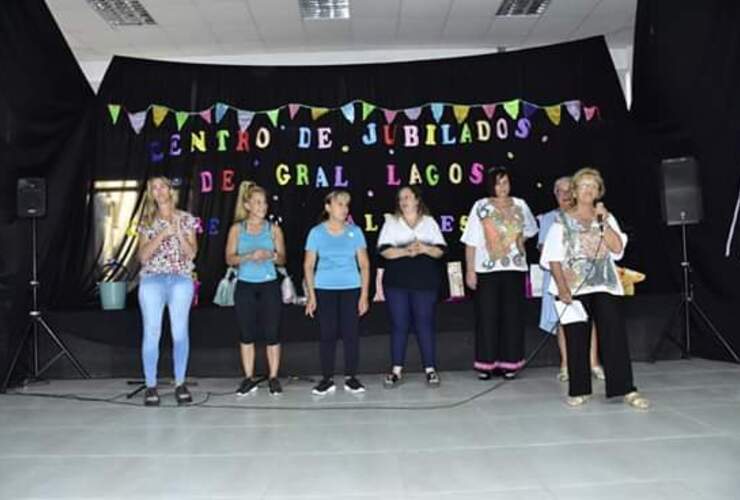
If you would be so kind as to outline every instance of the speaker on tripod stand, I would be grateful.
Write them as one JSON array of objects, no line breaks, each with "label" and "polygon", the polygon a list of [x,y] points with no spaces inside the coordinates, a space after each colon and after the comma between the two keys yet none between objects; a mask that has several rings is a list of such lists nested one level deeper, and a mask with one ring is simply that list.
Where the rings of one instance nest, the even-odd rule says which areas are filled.
[{"label": "speaker on tripod stand", "polygon": [[[668,341],[680,349],[683,358],[689,358],[691,354],[692,319],[696,324],[700,321],[736,363],[740,363],[740,358],[697,302],[694,296],[691,275],[691,267],[688,256],[687,241],[687,226],[697,224],[703,219],[702,198],[698,172],[698,163],[694,157],[681,157],[661,160],[661,205],[664,222],[669,226],[679,226],[681,230],[682,258],[681,264],[682,272],[682,294],[681,299],[672,313],[661,335],[650,356],[651,362],[655,362],[658,353],[664,342]],[[682,321],[682,333],[677,337],[672,334],[674,323],[679,317]],[[698,332],[706,334],[705,330],[697,329]]]},{"label": "speaker on tripod stand", "polygon": [[[27,372],[23,378],[24,383],[38,381],[43,373],[47,370],[59,359],[64,356],[68,359],[83,378],[90,378],[88,373],[45,320],[39,308],[38,292],[41,284],[38,278],[37,233],[37,220],[46,215],[46,187],[44,178],[20,178],[17,185],[17,210],[19,218],[31,218],[32,254],[32,277],[29,283],[32,293],[32,301],[28,323],[12,358],[7,372],[0,388],[0,392],[5,392],[11,381],[25,347],[29,344],[31,360]],[[40,367],[39,342],[40,334],[45,334],[59,350]]]}]

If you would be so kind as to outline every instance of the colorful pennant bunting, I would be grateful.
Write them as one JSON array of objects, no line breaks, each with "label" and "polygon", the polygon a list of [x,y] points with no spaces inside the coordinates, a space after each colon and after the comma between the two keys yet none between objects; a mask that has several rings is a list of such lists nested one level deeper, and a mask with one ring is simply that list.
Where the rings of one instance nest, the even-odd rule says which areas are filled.
[{"label": "colorful pennant bunting", "polygon": [[553,124],[557,126],[560,124],[561,118],[561,109],[560,105],[549,106],[545,107],[546,114]]},{"label": "colorful pennant bunting", "polygon": [[461,123],[468,117],[470,106],[466,105],[453,105],[453,113],[459,125]]},{"label": "colorful pennant bunting", "polygon": [[229,108],[229,106],[223,103],[218,102],[220,103],[216,103],[215,108],[215,116],[216,122],[217,124],[221,122]]},{"label": "colorful pennant bunting", "polygon": [[364,101],[362,103],[362,120],[365,121],[368,117],[374,110],[375,106],[371,104]]},{"label": "colorful pennant bunting", "polygon": [[404,111],[405,114],[410,121],[416,121],[419,117],[421,115],[422,109],[421,107],[415,107],[413,108],[409,108],[405,110]]},{"label": "colorful pennant bunting", "polygon": [[515,99],[503,103],[503,106],[506,112],[512,119],[516,119],[519,113],[519,109],[520,101],[519,99]]},{"label": "colorful pennant bunting", "polygon": [[114,126],[117,122],[121,109],[120,105],[113,104],[109,104],[108,107],[109,112],[112,122]]},{"label": "colorful pennant bunting", "polygon": [[279,114],[280,108],[275,108],[275,109],[268,111],[267,114],[268,117],[273,126],[273,127],[277,127],[278,123]]},{"label": "colorful pennant bunting", "polygon": [[152,105],[152,119],[155,127],[159,127],[162,123],[166,117],[169,111],[169,108],[159,105]]},{"label": "colorful pennant bunting", "polygon": [[354,103],[350,102],[341,107],[341,110],[346,120],[351,123],[354,123],[355,117],[355,112]]}]

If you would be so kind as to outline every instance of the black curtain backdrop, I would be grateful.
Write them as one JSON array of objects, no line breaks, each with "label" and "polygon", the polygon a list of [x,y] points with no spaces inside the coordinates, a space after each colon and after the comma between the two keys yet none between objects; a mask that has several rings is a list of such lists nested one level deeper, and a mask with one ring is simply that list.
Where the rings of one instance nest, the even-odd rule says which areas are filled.
[{"label": "black curtain backdrop", "polygon": [[39,265],[42,304],[61,306],[79,304],[89,293],[86,287],[84,242],[89,228],[86,199],[93,147],[89,140],[88,115],[92,110],[94,95],[44,2],[40,0],[6,0],[0,9],[0,366],[4,375],[9,351],[15,346],[14,333],[18,333],[25,320],[30,301],[29,282],[31,275],[31,223],[16,218],[16,183],[20,177],[46,177],[48,188],[47,204],[48,214],[38,223]]},{"label": "black curtain backdrop", "polygon": [[[513,194],[527,200],[536,214],[553,208],[552,183],[558,177],[590,164],[602,170],[608,186],[607,202],[633,238],[628,263],[650,274],[641,264],[649,249],[641,245],[641,229],[653,225],[658,208],[656,195],[633,197],[645,189],[635,172],[635,139],[628,121],[623,95],[604,39],[599,38],[513,53],[420,62],[317,67],[240,67],[168,63],[118,57],[112,61],[99,90],[97,115],[96,179],[143,179],[159,173],[178,179],[182,206],[203,219],[203,233],[199,235],[198,273],[201,280],[201,300],[208,303],[225,268],[223,256],[226,236],[233,215],[236,192],[228,190],[242,179],[253,179],[270,190],[272,215],[282,223],[287,238],[289,270],[300,284],[303,246],[308,229],[317,222],[325,193],[345,183],[353,196],[351,215],[365,231],[372,254],[383,213],[392,211],[395,185],[388,185],[389,163],[401,185],[411,182],[414,164],[418,167],[424,197],[446,232],[451,261],[463,259],[460,216],[466,215],[472,203],[486,192],[478,174],[492,166],[507,166],[513,173]],[[281,109],[274,125],[266,113],[256,115],[248,129],[250,151],[237,151],[239,127],[236,110],[230,109],[217,125],[214,105],[221,102],[242,110],[266,111],[294,103],[333,109],[355,100],[364,100],[384,109],[400,110],[391,123],[397,142],[393,145],[365,145],[361,139],[369,124],[375,124],[381,144],[384,126],[389,120],[379,108],[363,119],[362,104],[354,104],[355,121],[351,124],[338,109],[314,120],[309,108],[301,108],[292,118],[288,108]],[[578,122],[562,107],[560,124],[556,126],[541,109],[528,116],[523,103],[515,119],[500,104],[489,118],[481,108],[474,108],[460,124],[449,105],[437,124],[428,103],[480,104],[501,102],[518,98],[542,106],[577,100],[600,111],[588,121],[583,108]],[[157,126],[150,111],[140,133],[133,131],[128,114],[148,110],[151,104],[172,109]],[[417,125],[422,145],[404,148],[403,132],[406,125]],[[209,123],[196,113],[178,130],[175,111],[197,112],[209,109]],[[480,121],[490,125],[492,139],[485,141],[476,140]],[[426,126],[435,125],[437,146],[424,146]],[[318,147],[320,128],[330,129],[331,147]],[[260,128],[270,134],[270,146],[262,148],[255,145]],[[441,126],[446,125],[458,144],[442,145]],[[433,163],[440,178],[436,186],[429,183],[426,167]],[[192,146],[192,135],[205,134],[205,153]],[[424,106],[416,121],[407,117],[402,110]],[[202,175],[213,177],[213,191],[204,193]],[[123,106],[114,125],[108,104]],[[509,132],[500,140],[495,130],[501,119]],[[449,178],[458,163],[463,177],[459,184]],[[310,134],[310,148],[299,147],[301,133]],[[465,126],[471,130],[471,144],[461,144]],[[131,251],[130,241],[123,242],[120,253]],[[307,186],[298,180],[305,165]],[[223,189],[222,175],[233,176]],[[223,147],[219,150],[219,133],[225,134]],[[320,169],[325,173],[329,185],[322,184]],[[336,179],[338,165],[342,171],[338,185]],[[526,139],[516,136],[526,128]]]},{"label": "black curtain backdrop", "polygon": [[[653,181],[660,158],[694,155],[699,161],[704,204],[704,221],[689,228],[689,257],[694,269],[693,277],[697,287],[697,300],[736,349],[740,349],[740,334],[737,329],[736,313],[740,298],[740,228],[735,227],[734,237],[730,237],[740,189],[740,97],[737,90],[740,85],[740,33],[737,29],[740,18],[740,4],[716,0],[697,3],[685,0],[642,1],[638,3],[634,58],[634,100],[631,113],[646,143]],[[651,237],[654,255],[667,255],[672,263],[675,287],[679,286],[680,241],[678,229],[662,229]],[[694,344],[699,354],[723,359],[727,356],[708,335],[695,335]]]},{"label": "black curtain backdrop", "polygon": [[[643,154],[644,144],[634,132],[609,52],[602,37],[537,49],[495,55],[406,63],[304,67],[237,67],[170,63],[115,57],[95,99],[43,1],[5,1],[0,17],[0,175],[0,285],[3,319],[0,334],[0,353],[7,355],[9,332],[18,332],[27,312],[30,269],[30,223],[15,217],[15,187],[18,177],[38,176],[47,178],[49,214],[39,223],[42,304],[59,309],[79,308],[95,300],[94,246],[92,240],[91,180],[98,179],[144,179],[153,174],[166,174],[179,180],[183,206],[204,220],[204,231],[199,237],[198,271],[202,280],[201,297],[207,303],[224,268],[223,248],[237,193],[221,188],[224,171],[233,170],[233,185],[248,177],[266,186],[271,191],[272,213],[285,227],[289,250],[289,268],[299,281],[304,235],[319,216],[323,195],[336,184],[337,166],[342,166],[339,185],[346,181],[353,196],[352,216],[366,232],[372,250],[383,213],[392,210],[395,186],[388,186],[388,163],[395,164],[395,177],[403,184],[410,182],[413,163],[419,167],[424,195],[436,217],[449,216],[450,259],[462,260],[461,217],[486,189],[471,180],[489,166],[509,166],[514,178],[514,194],[527,200],[536,214],[553,208],[552,181],[587,164],[601,169],[608,185],[606,202],[632,238],[624,264],[649,274],[641,293],[671,289],[671,265],[665,258],[663,236],[652,156]],[[431,103],[479,104],[498,103],[517,98],[542,106],[576,100],[600,110],[592,119],[575,121],[562,106],[560,125],[554,125],[541,108],[523,125],[524,108],[512,119],[500,104],[490,118],[477,107],[459,124],[450,106],[446,106],[435,136],[440,143],[440,124],[449,124],[450,135],[462,143],[465,124],[471,129],[472,144],[428,147],[366,146],[360,137],[368,123],[377,123],[379,134],[388,119],[379,109],[363,120],[361,104],[354,105],[355,121],[350,123],[336,110],[314,120],[306,107],[291,118],[287,109],[280,110],[275,127],[265,114],[257,114],[249,128],[251,152],[234,151],[239,128],[233,109],[218,124],[212,111],[210,124],[195,114],[182,127],[176,147],[172,143],[178,127],[171,113],[156,127],[150,112],[139,135],[132,130],[127,113],[141,111],[156,103],[180,111],[201,111],[221,102],[242,110],[269,110],[292,103],[333,108],[358,99],[386,109],[403,110]],[[399,136],[405,124],[435,125],[428,105],[414,122],[400,111],[392,121]],[[506,138],[476,141],[477,121],[487,121],[495,137],[498,120],[505,120]],[[334,146],[321,150],[316,146],[319,127],[330,128]],[[190,151],[192,133],[204,130],[207,152]],[[253,145],[259,128],[270,129],[270,146],[260,150]],[[305,150],[297,146],[301,126],[312,131],[311,147]],[[282,186],[275,173],[279,164],[285,163],[292,180]],[[201,192],[202,172],[212,172],[214,192]],[[230,131],[225,151],[218,151],[218,130]],[[298,185],[299,163],[306,163],[308,185]],[[435,164],[440,181],[432,187],[426,166]],[[460,164],[461,183],[450,181],[450,166]],[[113,125],[108,104],[125,107]],[[325,172],[329,186],[317,185],[319,165]],[[527,128],[526,138],[517,137],[516,132]],[[132,251],[128,240],[119,252]]]}]

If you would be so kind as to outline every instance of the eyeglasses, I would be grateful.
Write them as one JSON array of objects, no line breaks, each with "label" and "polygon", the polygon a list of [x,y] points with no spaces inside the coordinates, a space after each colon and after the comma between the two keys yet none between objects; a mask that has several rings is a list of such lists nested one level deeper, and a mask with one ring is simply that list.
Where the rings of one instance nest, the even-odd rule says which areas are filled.
[{"label": "eyeglasses", "polygon": [[597,189],[599,188],[599,184],[597,182],[593,181],[581,181],[576,185],[576,189],[594,188]]}]

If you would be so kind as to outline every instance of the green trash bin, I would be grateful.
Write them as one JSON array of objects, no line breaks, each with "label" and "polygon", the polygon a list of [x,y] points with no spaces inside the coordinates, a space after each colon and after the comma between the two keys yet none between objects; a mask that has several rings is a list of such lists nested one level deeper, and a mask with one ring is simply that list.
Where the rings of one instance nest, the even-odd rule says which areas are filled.
[{"label": "green trash bin", "polygon": [[103,310],[121,310],[126,308],[127,281],[112,281],[110,282],[101,282],[98,284],[100,293],[101,306]]}]

